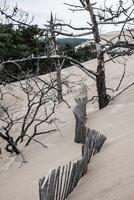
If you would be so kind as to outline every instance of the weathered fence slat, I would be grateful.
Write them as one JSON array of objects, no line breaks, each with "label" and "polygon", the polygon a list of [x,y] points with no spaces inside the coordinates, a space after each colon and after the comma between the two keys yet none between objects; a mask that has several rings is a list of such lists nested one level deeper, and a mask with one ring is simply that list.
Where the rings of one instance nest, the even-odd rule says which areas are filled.
[{"label": "weathered fence slat", "polygon": [[72,186],[75,173],[76,167],[76,163],[73,163],[71,174],[69,184],[68,190],[68,194],[70,194],[71,193],[73,189]]},{"label": "weathered fence slat", "polygon": [[67,182],[68,168],[68,163],[65,168],[64,181],[62,193],[61,198],[61,200],[64,199],[65,190]]},{"label": "weathered fence slat", "polygon": [[60,182],[59,195],[59,200],[61,200],[62,194],[63,185],[61,184],[63,184],[63,180],[64,174],[65,166],[63,166],[62,169],[60,176]]},{"label": "weathered fence slat", "polygon": [[40,200],[44,199],[43,198],[43,195],[44,191],[41,187],[45,179],[45,177],[40,179],[39,180],[39,196]]},{"label": "weathered fence slat", "polygon": [[45,182],[46,180],[46,182],[44,186],[44,193],[43,197],[44,199],[48,199],[49,200],[49,193],[50,183],[52,172],[48,174],[50,175],[47,177],[46,178]]},{"label": "weathered fence slat", "polygon": [[85,125],[86,121],[86,112],[87,94],[87,90],[85,85],[81,88],[80,92],[80,96],[75,99],[77,103],[73,111],[75,118],[76,122],[75,129],[75,142],[83,144],[82,149],[82,158],[73,163],[71,162],[65,166],[60,167],[60,165],[57,170],[50,171],[50,172],[46,177],[39,180],[39,196],[40,200],[65,200],[68,196],[73,190],[76,186],[83,175],[87,173],[88,165],[92,156],[99,152],[104,143],[106,139],[106,137],[95,130],[87,128]]},{"label": "weathered fence slat", "polygon": [[57,170],[53,170],[50,177],[49,185],[47,199],[49,200],[53,200],[54,198],[54,187],[55,183],[54,185],[55,175],[55,171]]},{"label": "weathered fence slat", "polygon": [[61,170],[60,165],[57,170],[56,177],[55,191],[55,195],[54,199],[57,200],[58,200],[59,189],[59,185],[60,173],[60,168]]},{"label": "weathered fence slat", "polygon": [[66,187],[65,188],[64,199],[66,199],[66,197],[70,194],[67,193],[69,182],[71,170],[71,166],[72,164],[73,163],[69,162],[68,170],[67,177]]}]

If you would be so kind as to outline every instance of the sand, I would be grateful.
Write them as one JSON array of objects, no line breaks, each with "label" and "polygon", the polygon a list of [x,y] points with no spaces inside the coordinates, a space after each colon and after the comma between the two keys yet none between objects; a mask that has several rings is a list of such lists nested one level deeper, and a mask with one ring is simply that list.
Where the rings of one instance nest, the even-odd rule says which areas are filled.
[{"label": "sand", "polygon": [[[88,172],[80,181],[76,188],[68,198],[71,200],[89,200],[87,199],[94,200],[133,200],[134,194],[133,186],[134,182],[134,158],[133,154],[134,150],[134,125],[133,121],[134,111],[134,86],[132,86],[102,110],[98,110],[97,104],[88,103],[87,108],[88,117],[87,122],[87,126],[95,129],[107,136],[107,140],[100,153],[93,157],[89,165]],[[81,153],[81,145],[74,142],[74,134],[75,120],[72,111],[75,104],[74,97],[78,91],[77,87],[79,83],[77,83],[73,94],[66,96],[66,98],[71,106],[69,110],[65,104],[59,105],[55,115],[61,120],[58,124],[61,132],[58,131],[53,133],[38,137],[48,147],[47,149],[34,142],[31,143],[28,147],[23,149],[23,153],[28,163],[21,165],[21,156],[10,155],[3,150],[3,156],[0,160],[0,200],[35,200],[39,199],[38,190],[38,179],[46,175],[50,169],[56,168],[60,165],[65,164],[80,157]],[[109,62],[106,66],[107,87],[116,89],[123,72],[123,65],[118,63]],[[92,95],[96,95],[95,82],[92,80],[80,70],[76,66],[69,69],[63,70],[63,73],[68,74],[76,74],[70,80],[75,81],[85,82],[88,88],[88,98],[90,99]],[[126,74],[120,89],[122,89],[134,80],[133,61],[134,57],[130,57],[127,61]],[[85,66],[91,69],[95,69],[96,61],[94,61],[84,63]],[[9,103],[12,101],[7,98],[5,103]],[[20,97],[24,95],[18,90]],[[117,94],[110,91],[109,91],[111,95]],[[3,141],[1,141],[0,145],[3,146]],[[25,105],[24,101],[21,106]]]},{"label": "sand", "polygon": [[108,138],[105,144],[100,153],[95,156],[91,161],[89,167],[88,174],[81,180],[79,184],[69,198],[70,200],[75,199],[79,200],[81,199],[85,200],[89,199],[94,200],[101,200],[99,199],[108,200],[133,200],[134,194],[133,186],[134,182],[134,172],[133,168],[134,162],[134,158],[133,154],[134,150],[134,125],[133,121],[134,109],[134,104],[133,100],[134,96],[134,87],[123,94],[106,108],[101,111],[92,112],[89,116],[87,124],[92,128],[94,128],[102,132]]}]

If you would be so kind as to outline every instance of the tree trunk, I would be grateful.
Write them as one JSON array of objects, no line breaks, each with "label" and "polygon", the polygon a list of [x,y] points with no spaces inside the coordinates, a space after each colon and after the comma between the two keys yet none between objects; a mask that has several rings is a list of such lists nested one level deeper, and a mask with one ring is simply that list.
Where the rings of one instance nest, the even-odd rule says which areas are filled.
[{"label": "tree trunk", "polygon": [[0,137],[6,141],[7,141],[8,145],[7,143],[6,149],[8,152],[13,153],[14,152],[18,155],[20,152],[17,147],[17,146],[14,141],[12,137],[8,136],[8,133],[7,136],[3,134],[0,132]]},{"label": "tree trunk", "polygon": [[55,64],[56,68],[56,74],[57,88],[57,93],[58,103],[61,103],[63,101],[62,88],[62,84],[61,73],[61,69],[60,62],[59,59],[56,66]]},{"label": "tree trunk", "polygon": [[98,56],[98,60],[97,71],[98,74],[96,78],[96,82],[98,94],[99,110],[100,109],[104,108],[109,102],[110,98],[110,97],[111,96],[107,95],[106,91],[105,76],[104,60],[104,57],[103,52],[100,52]]},{"label": "tree trunk", "polygon": [[93,34],[96,47],[97,55],[97,71],[98,75],[96,77],[96,82],[98,94],[99,108],[100,109],[104,108],[109,102],[109,95],[106,94],[106,90],[105,77],[104,58],[104,54],[103,52],[102,45],[100,43],[101,40],[99,30],[98,25],[94,11],[91,3],[90,0],[88,0],[86,1],[87,5],[87,8],[90,14],[92,25]]},{"label": "tree trunk", "polygon": [[[52,55],[56,55],[60,52],[59,51],[56,39],[55,31],[54,22],[55,24],[52,13],[51,11],[50,23],[50,27],[49,31],[51,36],[48,41],[49,41],[49,46],[48,44],[50,51],[49,49],[49,53],[48,56]],[[61,64],[59,59],[53,64],[55,65],[56,73],[57,89],[57,95],[58,103],[61,103],[63,101],[62,88],[61,72]]]},{"label": "tree trunk", "polygon": [[11,153],[15,152],[17,155],[21,153],[20,152],[14,142],[13,142],[9,140],[7,146],[6,147],[6,151]]},{"label": "tree trunk", "polygon": [[56,74],[57,72],[57,83],[58,97],[58,103],[61,103],[63,101],[62,90],[61,76],[61,70],[59,69],[58,68]]}]

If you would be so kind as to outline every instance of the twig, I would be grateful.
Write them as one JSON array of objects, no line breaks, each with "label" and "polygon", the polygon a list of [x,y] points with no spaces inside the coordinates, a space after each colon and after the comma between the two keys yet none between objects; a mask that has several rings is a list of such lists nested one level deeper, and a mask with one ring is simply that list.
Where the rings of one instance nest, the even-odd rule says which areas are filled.
[{"label": "twig", "polygon": [[22,152],[20,150],[20,154],[23,160],[22,161],[20,167],[22,167],[22,165],[28,163],[28,160],[27,162]]},{"label": "twig", "polygon": [[52,129],[52,130],[45,131],[36,133],[35,136],[46,134],[57,131],[56,129]]},{"label": "twig", "polygon": [[[98,97],[99,96],[94,96],[90,99],[88,99],[88,102],[90,102],[91,100],[92,104],[94,104]],[[92,103],[92,101],[93,101],[93,102]]]},{"label": "twig", "polygon": [[113,100],[121,94],[132,86],[134,85],[134,82],[133,82],[126,87],[113,97],[112,96],[111,101]]},{"label": "twig", "polygon": [[62,99],[65,104],[66,104],[68,108],[72,108],[71,107],[68,102],[64,99]]},{"label": "twig", "polygon": [[[47,148],[49,147],[45,145],[36,139],[32,138],[32,140],[38,143],[44,147]],[[30,139],[30,136],[26,134],[25,136],[29,137]]]},{"label": "twig", "polygon": [[107,90],[111,90],[112,92],[116,91],[114,89],[110,88],[106,88]]},{"label": "twig", "polygon": [[54,119],[52,119],[52,121],[55,125],[59,132],[61,136],[62,138],[63,136],[59,128]]},{"label": "twig", "polygon": [[126,70],[126,64],[124,62],[124,68],[122,76],[118,85],[115,91],[118,91],[124,78]]}]

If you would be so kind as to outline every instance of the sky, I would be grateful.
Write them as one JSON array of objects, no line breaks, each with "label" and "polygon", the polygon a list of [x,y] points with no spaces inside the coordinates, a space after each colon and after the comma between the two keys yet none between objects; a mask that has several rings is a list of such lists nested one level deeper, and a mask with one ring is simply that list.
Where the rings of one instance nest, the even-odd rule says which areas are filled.
[{"label": "sky", "polygon": [[87,18],[87,14],[83,13],[85,12],[79,13],[72,13],[64,3],[64,2],[74,4],[76,4],[80,1],[76,0],[10,0],[10,4],[12,5],[16,3],[17,2],[18,7],[24,9],[22,10],[28,11],[31,16],[33,15],[34,17],[34,22],[40,25],[43,25],[49,19],[51,11],[52,11],[55,16],[56,14],[56,18],[61,19],[59,20],[63,19],[66,23],[69,23],[72,18],[72,23],[77,24],[83,24],[86,18]]},{"label": "sky", "polygon": [[[87,26],[87,22],[89,21],[89,14],[86,12],[72,12],[70,11],[68,6],[64,5],[64,3],[68,3],[72,4],[79,5],[79,0],[8,0],[6,1],[10,3],[10,5],[15,5],[17,2],[18,7],[23,9],[23,10],[28,12],[30,16],[34,16],[34,21],[33,23],[43,27],[43,24],[46,24],[47,20],[49,20],[51,11],[52,11],[54,16],[56,16],[56,18],[60,20],[64,20],[65,23],[70,23],[71,21],[71,25],[74,25],[78,27],[83,26]],[[111,5],[115,6],[117,2],[117,0],[107,0],[107,2]],[[92,0],[92,2],[96,2],[102,5],[104,4],[104,0]],[[107,28],[103,30],[106,32],[110,31],[108,27]],[[127,1],[132,1],[130,0],[123,0],[124,2]],[[2,0],[0,0],[0,1],[4,1]]]}]

